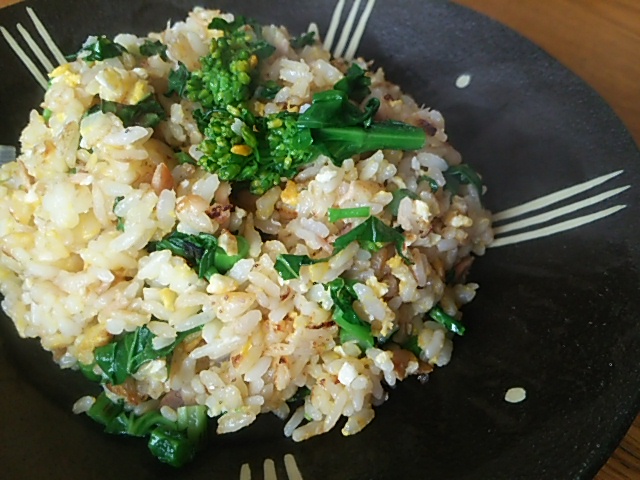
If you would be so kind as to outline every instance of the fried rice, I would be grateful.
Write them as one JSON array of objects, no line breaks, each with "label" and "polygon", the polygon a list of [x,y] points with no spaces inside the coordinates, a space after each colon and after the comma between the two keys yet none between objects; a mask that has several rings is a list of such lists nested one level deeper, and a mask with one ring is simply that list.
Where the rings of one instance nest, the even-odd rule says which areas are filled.
[{"label": "fried rice", "polygon": [[[145,325],[153,335],[153,348],[162,349],[181,339],[171,354],[145,363],[121,386],[106,382],[102,387],[111,399],[121,399],[137,414],[155,410],[172,419],[180,405],[203,405],[217,422],[217,433],[233,432],[252,424],[260,413],[271,412],[283,419],[285,435],[298,442],[340,426],[343,435],[355,435],[374,419],[374,407],[386,401],[389,387],[411,376],[425,376],[451,359],[454,332],[428,315],[435,306],[459,321],[461,307],[473,299],[479,285],[463,280],[474,256],[482,255],[492,240],[490,214],[482,205],[482,192],[465,183],[454,192],[447,188],[446,170],[461,164],[460,154],[448,143],[441,113],[421,106],[385,78],[384,71],[359,58],[354,62],[369,72],[370,96],[381,100],[377,118],[402,121],[425,129],[429,142],[419,151],[380,150],[348,159],[339,166],[323,155],[257,198],[194,164],[177,162],[177,150],[199,159],[203,135],[194,118],[195,102],[175,95],[166,97],[168,75],[182,63],[190,70],[198,69],[217,31],[207,27],[215,16],[233,20],[233,15],[196,7],[187,18],[145,38],[123,33],[113,39],[128,51],[105,61],[88,62],[80,58],[54,69],[40,109],[32,111],[21,137],[21,152],[16,161],[0,167],[0,282],[2,305],[22,337],[37,338],[63,369],[93,364],[95,350]],[[277,81],[281,87],[273,99],[251,101],[252,111],[262,114],[305,110],[316,92],[327,90],[344,77],[350,62],[332,57],[319,42],[293,49],[286,28],[266,25],[260,33],[276,50],[260,67],[260,79]],[[212,234],[228,252],[237,252],[237,235],[246,238],[249,252],[225,273],[202,279],[186,260],[166,249],[150,251],[147,246],[176,231],[188,234]],[[333,242],[363,222],[365,218],[328,219],[329,208],[369,207],[370,214],[404,235],[403,257],[390,243],[372,252],[355,241],[335,254]],[[376,344],[363,349],[355,341],[342,341],[327,283],[340,278],[351,280],[356,297],[352,307],[376,336]],[[115,113],[90,110],[100,99],[132,106],[153,93],[167,115],[157,127],[126,126]],[[329,260],[300,267],[299,278],[284,280],[275,267],[279,254],[303,255]],[[167,45],[166,55],[140,56],[140,47],[147,38]],[[396,215],[388,210],[398,188],[414,192],[399,201]],[[88,395],[74,405],[76,413],[86,412],[96,400]],[[296,404],[287,402],[303,389],[309,393]]]}]

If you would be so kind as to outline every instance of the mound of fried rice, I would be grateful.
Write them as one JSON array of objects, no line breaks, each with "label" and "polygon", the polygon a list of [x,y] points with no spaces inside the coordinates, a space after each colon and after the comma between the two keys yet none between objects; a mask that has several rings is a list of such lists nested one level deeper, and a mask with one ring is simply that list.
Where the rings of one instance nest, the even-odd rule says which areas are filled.
[{"label": "mound of fried rice", "polygon": [[[197,158],[202,136],[192,115],[196,106],[186,99],[164,97],[169,72],[181,62],[191,70],[197,69],[214,33],[206,27],[216,15],[232,20],[233,15],[197,8],[186,19],[146,38],[123,33],[115,38],[130,53],[94,63],[77,60],[54,69],[41,107],[51,112],[48,121],[34,109],[21,136],[21,155],[0,169],[0,277],[3,306],[22,337],[37,338],[63,369],[93,362],[93,350],[145,324],[153,333],[155,349],[171,344],[178,333],[203,326],[178,345],[172,356],[148,362],[124,385],[104,387],[111,397],[125,399],[129,407],[140,413],[155,409],[170,417],[180,405],[206,404],[209,416],[217,418],[217,433],[233,432],[251,424],[260,413],[271,412],[284,420],[284,434],[298,441],[329,431],[340,421],[343,435],[356,434],[374,418],[373,407],[387,400],[386,388],[412,375],[425,375],[450,361],[453,334],[425,315],[436,305],[458,319],[460,307],[474,298],[478,284],[447,281],[447,272],[465,272],[474,256],[483,254],[492,237],[490,214],[482,206],[477,190],[463,186],[456,196],[444,189],[444,172],[462,159],[447,141],[442,114],[421,106],[385,78],[382,69],[371,70],[371,94],[381,100],[379,119],[394,119],[422,127],[428,134],[427,146],[422,151],[379,151],[335,165],[324,156],[256,199],[232,194],[232,185],[192,164],[178,164],[174,152],[180,148]],[[297,110],[310,103],[313,93],[331,88],[346,72],[349,62],[334,58],[317,43],[294,51],[286,28],[269,26],[261,33],[277,50],[263,65],[260,78],[278,80],[284,86],[272,101],[251,103],[262,114]],[[401,228],[412,264],[403,261],[391,245],[372,253],[353,243],[326,262],[302,267],[299,279],[284,281],[273,267],[277,255],[287,253],[320,257],[332,254],[334,240],[363,221],[361,217],[329,223],[328,208],[364,206],[390,226]],[[150,253],[144,247],[174,231],[215,234],[221,244],[233,244],[233,233],[245,236],[250,246],[248,258],[239,261],[225,274],[203,279],[181,258],[164,249]],[[323,284],[340,277],[358,280],[356,311],[377,332],[394,333],[399,342],[362,351],[353,343],[341,344],[332,313],[332,299]],[[154,91],[168,116],[157,128],[127,127],[113,113],[86,113],[100,99],[132,105]],[[167,59],[136,55],[145,38],[161,41],[168,46]],[[418,197],[401,200],[396,219],[385,210],[397,188],[411,189]],[[311,392],[294,412],[287,402],[303,386]],[[420,356],[397,346],[409,336],[417,337]],[[75,412],[87,411],[94,399],[86,396],[74,405]],[[425,174],[439,184],[436,192],[418,178]]]}]

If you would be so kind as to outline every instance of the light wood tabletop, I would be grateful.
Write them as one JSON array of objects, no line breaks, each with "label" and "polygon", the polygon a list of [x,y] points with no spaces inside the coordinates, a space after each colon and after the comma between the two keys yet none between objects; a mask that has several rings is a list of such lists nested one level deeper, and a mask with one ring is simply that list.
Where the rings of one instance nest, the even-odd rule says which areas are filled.
[{"label": "light wood tabletop", "polygon": [[[536,43],[593,87],[611,106],[627,127],[637,143],[640,144],[640,0],[517,0],[452,0],[457,3],[471,8],[498,20]],[[617,449],[596,477],[596,480],[616,480],[640,478],[640,415],[635,421]],[[0,8],[16,3],[21,0],[0,0]]]}]

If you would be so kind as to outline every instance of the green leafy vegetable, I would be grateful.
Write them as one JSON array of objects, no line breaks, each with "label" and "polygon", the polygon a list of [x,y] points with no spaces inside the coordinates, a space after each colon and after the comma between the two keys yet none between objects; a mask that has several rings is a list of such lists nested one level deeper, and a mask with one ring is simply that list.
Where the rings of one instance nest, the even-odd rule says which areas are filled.
[{"label": "green leafy vegetable", "polygon": [[275,82],[256,85],[257,73],[261,58],[272,53],[273,48],[260,38],[260,27],[238,16],[232,23],[216,17],[210,27],[225,33],[212,41],[209,55],[202,58],[201,69],[190,73],[177,71],[171,79],[169,92],[179,93],[202,106],[192,114],[205,138],[198,147],[204,154],[198,161],[201,167],[226,181],[249,182],[251,192],[260,195],[287,178],[292,178],[303,167],[322,154],[328,155],[338,165],[348,158],[358,154],[381,149],[410,150],[422,148],[426,142],[426,135],[423,129],[399,122],[375,122],[374,118],[380,105],[380,99],[371,98],[362,109],[351,101],[368,94],[370,80],[360,67],[352,67],[336,89],[316,93],[309,108],[302,114],[288,112],[256,117],[249,112],[248,103],[252,98],[271,98],[281,87]]},{"label": "green leafy vegetable", "polygon": [[317,263],[323,262],[328,260],[328,258],[318,259],[313,259],[306,255],[282,254],[277,256],[275,264],[275,269],[284,280],[290,280],[299,277],[300,268],[305,265],[311,265]]},{"label": "green leafy vegetable", "polygon": [[402,348],[411,352],[419,359],[422,351],[418,343],[418,337],[412,334],[401,346]]},{"label": "green leafy vegetable", "polygon": [[183,164],[187,163],[189,164],[198,165],[197,164],[196,160],[187,153],[185,152],[176,152],[175,154],[176,160],[177,160],[179,164]]},{"label": "green leafy vegetable", "polygon": [[174,70],[171,70],[168,76],[168,89],[164,96],[170,97],[174,93],[184,98],[186,94],[187,84],[191,75],[189,71],[186,67],[182,62],[178,62],[178,68]]},{"label": "green leafy vegetable", "polygon": [[[211,41],[210,54],[201,59],[201,69],[191,73],[190,77],[187,82],[186,96],[193,101],[197,101],[206,109],[224,109],[229,105],[240,107],[250,99],[255,88],[254,84],[260,59],[270,56],[276,50],[273,46],[259,38],[260,28],[247,22],[243,17],[238,16],[233,22],[228,22],[221,18],[214,18],[208,27],[225,33]],[[252,30],[255,35],[250,34]]]},{"label": "green leafy vegetable", "polygon": [[270,80],[259,86],[256,91],[256,98],[271,100],[275,98],[276,94],[280,91],[282,87],[276,81]]},{"label": "green leafy vegetable", "polygon": [[371,216],[362,223],[347,233],[337,238],[334,243],[334,254],[345,248],[354,241],[358,242],[361,248],[373,252],[380,250],[382,247],[389,243],[394,244],[397,252],[406,262],[410,263],[410,261],[404,254],[404,236],[400,233],[387,225],[375,216]]},{"label": "green leafy vegetable", "polygon": [[438,191],[439,187],[439,186],[435,179],[427,175],[423,175],[418,178],[418,182],[427,181],[431,190],[432,193],[436,193]]},{"label": "green leafy vegetable", "polygon": [[465,332],[465,328],[460,321],[449,315],[438,305],[434,306],[428,313],[428,314],[433,320],[441,324],[448,330],[452,332],[462,336]]},{"label": "green leafy vegetable", "polygon": [[[117,222],[116,229],[119,231],[124,232],[125,228],[125,222],[123,217],[117,216]],[[115,213],[116,206],[126,197],[123,196],[119,196],[115,198],[114,203],[112,209]]]},{"label": "green leafy vegetable", "polygon": [[147,57],[150,57],[154,55],[159,55],[162,60],[167,61],[167,46],[158,40],[154,41],[148,39],[139,47],[140,54]]},{"label": "green leafy vegetable", "polygon": [[127,52],[125,47],[109,39],[105,36],[100,36],[92,43],[83,47],[76,55],[76,57],[80,57],[87,62],[102,61],[111,58],[117,57]]},{"label": "green leafy vegetable", "polygon": [[328,215],[329,221],[333,223],[339,220],[344,219],[350,218],[369,217],[371,213],[370,207],[366,206],[364,207],[342,208],[328,208]]},{"label": "green leafy vegetable", "polygon": [[149,252],[167,249],[174,254],[185,259],[190,266],[198,271],[199,277],[209,279],[214,273],[225,273],[239,260],[248,256],[249,246],[245,238],[236,235],[238,246],[238,254],[229,256],[224,249],[218,246],[217,237],[206,233],[190,234],[174,231],[158,242],[152,242],[146,247]]},{"label": "green leafy vegetable", "polygon": [[155,336],[145,325],[132,332],[124,334],[117,340],[95,349],[94,354],[95,363],[99,366],[104,375],[103,380],[114,385],[118,385],[124,383],[128,377],[137,372],[140,367],[150,361],[169,356],[175,348],[179,344],[188,336],[200,329],[199,327],[183,332],[178,333],[174,342],[158,350],[154,349],[152,341]]},{"label": "green leafy vegetable", "polygon": [[482,180],[475,170],[467,164],[462,164],[460,165],[449,167],[443,174],[446,181],[445,189],[449,191],[453,194],[458,194],[459,190],[461,184],[468,184],[473,186],[481,196],[483,192],[483,185]]},{"label": "green leafy vegetable", "polygon": [[237,254],[233,255],[228,254],[223,248],[219,247],[216,250],[216,254],[214,260],[214,266],[219,272],[223,274],[230,270],[238,261],[248,257],[249,253],[249,243],[243,236],[236,236],[237,244]]},{"label": "green leafy vegetable", "polygon": [[344,77],[334,85],[334,89],[345,92],[348,96],[350,98],[357,102],[361,102],[364,98],[370,94],[371,79],[366,75],[366,71],[356,64],[352,64]]},{"label": "green leafy vegetable", "polygon": [[139,416],[125,411],[122,402],[114,403],[102,392],[87,413],[90,418],[104,426],[107,433],[140,437],[149,436],[148,446],[151,453],[161,461],[175,467],[179,467],[192,460],[197,452],[203,445],[206,440],[208,429],[208,422],[205,405],[198,405],[177,407],[177,421],[172,421],[166,418],[158,411],[152,411]]},{"label": "green leafy vegetable", "polygon": [[46,124],[47,122],[47,125],[52,115],[52,110],[51,110],[47,108],[43,110],[42,116]]},{"label": "green leafy vegetable", "polygon": [[360,318],[353,308],[353,302],[358,299],[353,287],[355,282],[346,280],[341,278],[337,278],[326,285],[334,304],[333,309],[333,319],[340,328],[340,337],[343,342],[355,340],[363,350],[374,346],[374,338],[371,332],[371,326]]},{"label": "green leafy vegetable", "polygon": [[402,199],[408,197],[413,200],[415,200],[419,198],[417,194],[414,192],[404,188],[396,189],[392,194],[392,200],[389,204],[388,207],[390,211],[394,216],[398,215],[399,206]]},{"label": "green leafy vegetable", "polygon": [[166,118],[166,114],[163,108],[151,93],[135,105],[127,105],[111,101],[101,100],[99,104],[93,107],[89,110],[88,115],[100,110],[104,113],[112,113],[122,120],[124,127],[137,126],[155,128],[160,122]]},{"label": "green leafy vegetable", "polygon": [[309,31],[297,37],[291,39],[290,44],[292,48],[297,49],[303,48],[305,46],[309,46],[315,44],[315,32]]},{"label": "green leafy vegetable", "polygon": [[311,391],[308,387],[304,386],[299,388],[298,389],[295,394],[288,399],[287,398],[287,403],[296,403],[301,401],[305,399],[311,392]]}]

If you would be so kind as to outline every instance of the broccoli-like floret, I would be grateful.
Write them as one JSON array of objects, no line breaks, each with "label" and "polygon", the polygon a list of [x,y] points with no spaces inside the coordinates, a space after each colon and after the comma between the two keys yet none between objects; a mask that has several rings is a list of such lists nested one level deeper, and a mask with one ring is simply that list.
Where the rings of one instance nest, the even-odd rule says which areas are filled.
[{"label": "broccoli-like floret", "polygon": [[276,49],[264,41],[259,39],[254,28],[241,17],[232,22],[227,22],[221,18],[216,18],[208,27],[222,32],[222,36],[212,40],[209,54],[201,59],[201,69],[192,73],[187,83],[186,94],[189,99],[199,102],[204,109],[225,108],[229,105],[238,106],[249,100],[253,93],[252,84],[257,72],[260,57],[268,56]]},{"label": "broccoli-like floret", "polygon": [[230,181],[250,181],[250,190],[256,194],[262,194],[272,187],[280,183],[282,178],[291,178],[296,174],[299,168],[312,160],[315,154],[311,148],[313,139],[308,129],[299,129],[297,122],[298,114],[286,112],[260,117],[256,120],[250,117],[245,120],[233,115],[229,110],[239,113],[236,108],[225,111],[214,111],[205,130],[205,139],[199,147],[203,154],[198,163],[208,171],[218,174],[221,180]]}]

